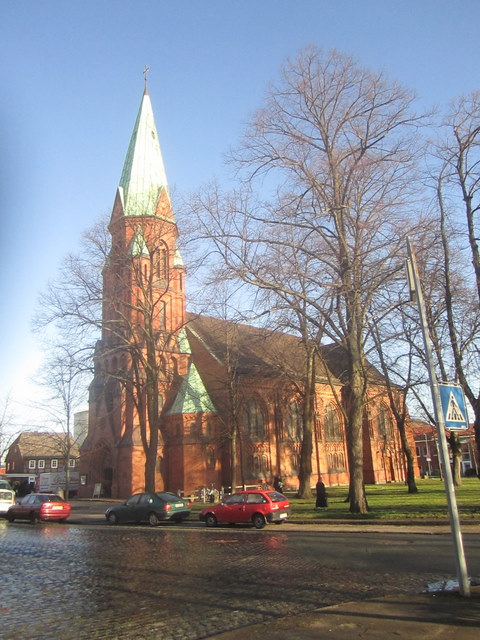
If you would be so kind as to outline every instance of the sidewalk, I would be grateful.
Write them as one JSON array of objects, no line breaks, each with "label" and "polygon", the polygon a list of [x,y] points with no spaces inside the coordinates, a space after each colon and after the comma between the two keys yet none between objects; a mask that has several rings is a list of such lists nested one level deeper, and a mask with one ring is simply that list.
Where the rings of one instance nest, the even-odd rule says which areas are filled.
[{"label": "sidewalk", "polygon": [[[243,640],[248,636],[249,640],[263,640],[267,637],[271,640],[344,640],[366,639],[373,640],[422,640],[433,638],[437,640],[478,640],[480,633],[480,586],[472,585],[470,597],[461,597],[457,591],[446,591],[379,598],[371,600],[352,602],[316,610],[311,612],[277,619],[266,623],[254,625],[209,637],[218,640]],[[342,531],[416,533],[428,535],[450,533],[449,522],[402,523],[323,521],[319,519],[308,523],[292,519],[280,529],[290,531],[294,530],[332,532]],[[97,500],[72,501],[72,512],[68,522],[72,524],[106,524],[104,513],[108,506],[119,501]],[[480,523],[462,524],[462,532],[480,534]],[[202,526],[192,516],[192,524]]]},{"label": "sidewalk", "polygon": [[470,599],[453,592],[444,592],[436,594],[404,595],[343,604],[285,618],[213,636],[214,640],[243,640],[247,637],[251,640],[298,640],[353,640],[357,639],[380,640],[423,640],[427,639],[444,640],[478,640],[480,629],[480,587],[473,587]]}]

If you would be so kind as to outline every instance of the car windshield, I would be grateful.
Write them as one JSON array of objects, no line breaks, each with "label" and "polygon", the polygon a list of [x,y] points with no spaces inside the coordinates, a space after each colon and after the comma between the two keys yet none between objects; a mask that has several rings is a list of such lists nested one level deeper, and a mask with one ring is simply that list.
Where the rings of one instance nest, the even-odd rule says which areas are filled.
[{"label": "car windshield", "polygon": [[0,480],[0,489],[11,489],[11,486],[8,481],[4,480]]},{"label": "car windshield", "polygon": [[268,495],[273,502],[281,502],[287,500],[287,498],[282,494],[281,493],[272,491],[273,492],[268,492]]}]

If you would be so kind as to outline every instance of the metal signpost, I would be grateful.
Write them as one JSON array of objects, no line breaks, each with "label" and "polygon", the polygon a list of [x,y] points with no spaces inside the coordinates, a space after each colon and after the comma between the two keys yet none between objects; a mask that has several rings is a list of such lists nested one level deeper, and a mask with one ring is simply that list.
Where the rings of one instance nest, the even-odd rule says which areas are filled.
[{"label": "metal signpost", "polygon": [[[452,474],[449,457],[445,428],[445,416],[455,419],[452,421],[459,425],[461,411],[457,393],[452,393],[454,402],[449,405],[451,398],[449,392],[445,415],[442,404],[440,388],[436,377],[433,357],[430,342],[424,302],[414,254],[411,246],[410,239],[407,239],[407,249],[408,253],[407,266],[408,279],[411,295],[416,297],[422,328],[423,338],[431,389],[439,446],[440,461],[442,466],[450,520],[455,549],[455,556],[460,595],[470,597],[470,587],[466,564]],[[444,385],[452,389],[453,385]],[[464,410],[464,417],[466,420],[466,410]]]}]

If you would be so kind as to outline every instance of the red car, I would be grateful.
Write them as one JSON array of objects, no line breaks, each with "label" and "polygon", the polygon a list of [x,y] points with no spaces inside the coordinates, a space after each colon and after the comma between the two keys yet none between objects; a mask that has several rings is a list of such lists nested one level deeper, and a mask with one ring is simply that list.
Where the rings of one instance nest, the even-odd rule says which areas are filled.
[{"label": "red car", "polygon": [[49,521],[53,520],[63,522],[69,517],[71,509],[71,505],[58,495],[54,494],[47,494],[33,493],[24,497],[16,504],[11,506],[8,510],[6,516],[8,521],[12,522],[17,519],[29,520],[33,524],[39,520]]},{"label": "red car", "polygon": [[257,529],[261,529],[268,523],[280,524],[286,520],[290,513],[290,507],[288,499],[279,492],[271,490],[249,490],[236,493],[226,498],[222,503],[204,508],[199,515],[199,519],[205,522],[207,526],[212,527],[220,523],[249,523],[254,525]]}]

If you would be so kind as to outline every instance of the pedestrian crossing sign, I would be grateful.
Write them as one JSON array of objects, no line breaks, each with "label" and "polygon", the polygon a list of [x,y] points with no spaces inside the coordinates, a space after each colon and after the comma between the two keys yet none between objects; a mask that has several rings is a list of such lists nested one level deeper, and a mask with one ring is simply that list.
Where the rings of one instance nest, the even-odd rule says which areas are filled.
[{"label": "pedestrian crossing sign", "polygon": [[469,426],[465,399],[462,387],[459,385],[439,383],[440,395],[446,429],[455,429],[466,430]]}]

